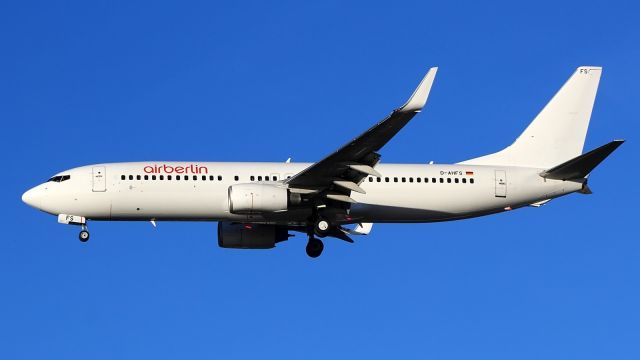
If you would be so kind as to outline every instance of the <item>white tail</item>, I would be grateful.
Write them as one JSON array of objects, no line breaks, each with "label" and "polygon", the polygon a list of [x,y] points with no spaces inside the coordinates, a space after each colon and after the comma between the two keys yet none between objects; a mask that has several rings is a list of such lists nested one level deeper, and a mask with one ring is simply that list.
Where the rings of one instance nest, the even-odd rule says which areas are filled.
[{"label": "white tail", "polygon": [[460,164],[519,166],[527,167],[546,168],[557,165],[582,154],[583,148],[602,69],[601,67],[583,66],[576,69],[574,73],[513,144],[496,153],[465,161]]}]

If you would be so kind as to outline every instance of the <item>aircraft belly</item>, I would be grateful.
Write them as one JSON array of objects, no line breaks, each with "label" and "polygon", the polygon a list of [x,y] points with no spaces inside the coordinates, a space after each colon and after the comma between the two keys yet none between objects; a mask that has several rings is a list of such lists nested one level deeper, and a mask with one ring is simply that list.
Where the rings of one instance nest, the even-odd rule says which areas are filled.
[{"label": "aircraft belly", "polygon": [[181,220],[196,219],[200,220],[209,219],[216,219],[224,216],[226,204],[226,196],[209,192],[201,192],[153,192],[121,193],[114,197],[112,204],[112,219],[134,219]]},{"label": "aircraft belly", "polygon": [[351,213],[354,218],[363,218],[371,222],[426,222],[450,220],[466,216],[469,214],[491,209],[496,207],[495,201],[490,197],[475,192],[467,191],[430,191],[410,192],[398,190],[381,193],[371,191],[365,195],[354,197],[358,202],[351,207]]}]

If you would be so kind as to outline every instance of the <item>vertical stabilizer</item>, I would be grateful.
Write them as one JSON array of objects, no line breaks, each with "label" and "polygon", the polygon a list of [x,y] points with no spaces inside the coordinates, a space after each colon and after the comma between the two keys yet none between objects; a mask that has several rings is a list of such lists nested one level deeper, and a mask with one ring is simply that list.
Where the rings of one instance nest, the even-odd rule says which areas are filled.
[{"label": "vertical stabilizer", "polygon": [[461,164],[494,165],[533,167],[540,168],[549,168],[582,154],[584,144],[595,98],[602,71],[602,67],[588,66],[583,66],[576,69],[574,73],[513,144],[499,152],[462,162]]}]

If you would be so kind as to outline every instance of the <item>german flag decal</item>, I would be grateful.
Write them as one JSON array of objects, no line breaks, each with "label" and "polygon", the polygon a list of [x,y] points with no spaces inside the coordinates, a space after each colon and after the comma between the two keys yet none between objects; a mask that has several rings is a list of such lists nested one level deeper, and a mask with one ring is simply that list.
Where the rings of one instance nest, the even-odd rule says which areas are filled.
[{"label": "german flag decal", "polygon": [[472,171],[466,171],[466,175],[474,175],[474,172]]}]

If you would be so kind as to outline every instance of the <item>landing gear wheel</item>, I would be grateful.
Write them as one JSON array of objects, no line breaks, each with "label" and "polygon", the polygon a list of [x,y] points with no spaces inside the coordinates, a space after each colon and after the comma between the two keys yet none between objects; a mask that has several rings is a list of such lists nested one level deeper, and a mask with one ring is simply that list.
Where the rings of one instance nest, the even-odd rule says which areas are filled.
[{"label": "landing gear wheel", "polygon": [[82,230],[79,234],[79,240],[82,242],[87,242],[89,240],[90,236],[89,232],[86,230]]},{"label": "landing gear wheel", "polygon": [[324,248],[324,245],[322,241],[318,239],[314,238],[310,238],[306,247],[306,252],[308,256],[312,258],[316,258],[320,256],[321,255]]},{"label": "landing gear wheel", "polygon": [[330,223],[326,220],[322,219],[318,219],[315,224],[314,229],[315,234],[321,237],[327,236],[330,231]]}]

